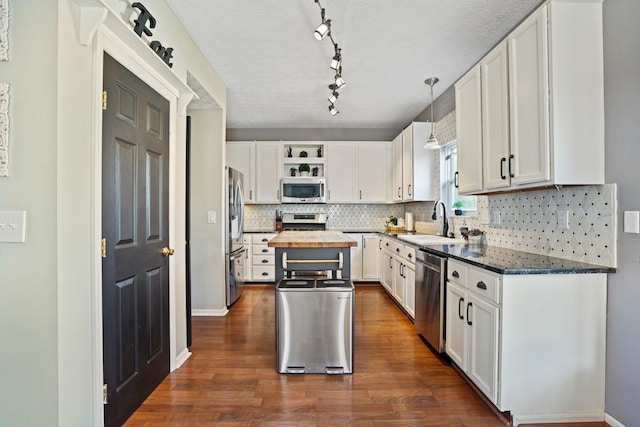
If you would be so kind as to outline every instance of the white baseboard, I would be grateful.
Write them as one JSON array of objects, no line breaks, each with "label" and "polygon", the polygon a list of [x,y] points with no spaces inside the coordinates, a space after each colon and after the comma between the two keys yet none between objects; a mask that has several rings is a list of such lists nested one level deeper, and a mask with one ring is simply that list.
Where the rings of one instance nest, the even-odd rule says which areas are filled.
[{"label": "white baseboard", "polygon": [[622,423],[618,421],[607,413],[605,413],[605,422],[611,426],[612,427],[625,427]]},{"label": "white baseboard", "polygon": [[222,309],[192,309],[192,316],[224,316],[228,314],[228,310],[229,309],[226,308]]},{"label": "white baseboard", "polygon": [[174,368],[174,370],[180,368],[192,354],[186,347],[177,357],[176,360],[176,364]]},{"label": "white baseboard", "polygon": [[512,425],[517,426],[520,424],[531,424],[560,423],[583,422],[598,422],[605,421],[605,416],[604,412],[589,412],[591,413],[569,414],[530,414],[532,415],[522,414],[512,415]]}]

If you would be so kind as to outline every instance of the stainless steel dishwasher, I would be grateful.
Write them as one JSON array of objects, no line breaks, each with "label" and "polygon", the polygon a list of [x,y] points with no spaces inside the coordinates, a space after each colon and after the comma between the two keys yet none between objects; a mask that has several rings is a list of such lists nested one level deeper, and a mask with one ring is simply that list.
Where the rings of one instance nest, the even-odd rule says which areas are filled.
[{"label": "stainless steel dishwasher", "polygon": [[283,279],[276,285],[276,319],[277,369],[279,373],[301,373],[351,374],[353,363],[353,328],[354,294],[355,288],[350,280],[339,279],[294,278],[296,279]]},{"label": "stainless steel dishwasher", "polygon": [[421,250],[416,251],[415,296],[415,325],[419,332],[435,351],[439,353],[444,353],[445,321],[445,297],[446,293],[444,288],[446,279],[446,258]]}]

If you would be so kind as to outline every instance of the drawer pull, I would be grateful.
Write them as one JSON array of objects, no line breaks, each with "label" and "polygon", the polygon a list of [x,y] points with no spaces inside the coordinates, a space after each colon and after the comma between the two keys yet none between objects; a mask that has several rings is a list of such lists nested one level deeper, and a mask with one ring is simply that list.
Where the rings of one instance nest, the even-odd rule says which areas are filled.
[{"label": "drawer pull", "polygon": [[487,285],[483,282],[481,281],[477,283],[477,287],[480,289],[485,290],[487,290]]},{"label": "drawer pull", "polygon": [[260,241],[264,242],[268,242],[269,240],[266,238],[264,238]]},{"label": "drawer pull", "polygon": [[267,276],[270,274],[268,272],[264,272],[263,271],[262,276]]},{"label": "drawer pull", "polygon": [[472,305],[472,304],[470,301],[467,305],[466,314],[467,320],[467,324],[470,326],[472,326],[472,321],[470,320],[470,316],[469,312]]},{"label": "drawer pull", "polygon": [[452,277],[458,278],[460,277],[458,272],[454,270],[452,273]]},{"label": "drawer pull", "polygon": [[265,248],[266,249],[262,249],[263,254],[264,253],[267,253],[269,250]]},{"label": "drawer pull", "polygon": [[269,262],[269,260],[265,259],[264,258],[261,262],[265,264]]},{"label": "drawer pull", "polygon": [[409,260],[410,259],[412,258],[412,254],[410,252],[408,255]]}]

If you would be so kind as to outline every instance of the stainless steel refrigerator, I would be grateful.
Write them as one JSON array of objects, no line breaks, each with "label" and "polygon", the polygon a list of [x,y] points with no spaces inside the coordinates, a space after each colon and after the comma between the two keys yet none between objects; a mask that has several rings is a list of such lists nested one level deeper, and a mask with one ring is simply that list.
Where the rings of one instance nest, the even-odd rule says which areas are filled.
[{"label": "stainless steel refrigerator", "polygon": [[227,185],[226,184],[227,213],[226,236],[225,256],[226,260],[226,302],[227,306],[231,306],[241,296],[243,289],[245,277],[245,271],[247,263],[247,248],[244,247],[243,240],[244,209],[243,188],[243,174],[239,171],[235,169],[226,167]]}]

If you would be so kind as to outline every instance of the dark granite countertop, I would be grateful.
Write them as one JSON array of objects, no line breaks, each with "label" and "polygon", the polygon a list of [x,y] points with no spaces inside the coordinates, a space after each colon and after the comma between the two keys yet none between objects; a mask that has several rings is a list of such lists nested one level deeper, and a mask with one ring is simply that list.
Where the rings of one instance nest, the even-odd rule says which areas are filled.
[{"label": "dark granite countertop", "polygon": [[597,273],[614,273],[616,268],[585,263],[538,254],[520,251],[499,247],[483,245],[478,246],[462,244],[454,245],[431,245],[421,247],[424,251],[467,262],[473,265],[501,274],[509,275],[524,274],[574,274]]}]

